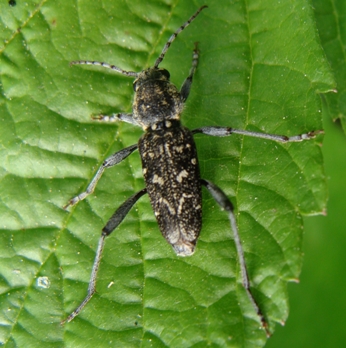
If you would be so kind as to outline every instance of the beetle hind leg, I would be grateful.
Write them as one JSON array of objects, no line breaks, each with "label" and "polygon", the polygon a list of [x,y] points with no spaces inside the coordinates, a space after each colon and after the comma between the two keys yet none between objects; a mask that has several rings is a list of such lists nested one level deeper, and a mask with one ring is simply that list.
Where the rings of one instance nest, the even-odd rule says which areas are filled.
[{"label": "beetle hind leg", "polygon": [[96,291],[96,285],[97,275],[101,260],[105,242],[105,238],[115,230],[123,220],[126,216],[135,203],[147,192],[146,188],[145,188],[133,195],[124,202],[115,212],[109,220],[104,228],[103,228],[101,236],[98,243],[98,246],[90,278],[87,295],[77,308],[65,319],[61,321],[61,325],[71,321],[79,314],[90,300]]},{"label": "beetle hind leg", "polygon": [[212,196],[222,209],[226,211],[228,215],[233,233],[233,238],[236,245],[237,252],[241,270],[242,283],[247,293],[248,297],[254,308],[268,337],[270,336],[270,334],[266,320],[263,315],[261,310],[252,293],[250,287],[249,277],[246,265],[244,253],[239,234],[234,213],[233,210],[234,210],[233,205],[224,192],[217,186],[211,182],[203,179],[202,178],[201,182],[203,186],[205,186]]}]

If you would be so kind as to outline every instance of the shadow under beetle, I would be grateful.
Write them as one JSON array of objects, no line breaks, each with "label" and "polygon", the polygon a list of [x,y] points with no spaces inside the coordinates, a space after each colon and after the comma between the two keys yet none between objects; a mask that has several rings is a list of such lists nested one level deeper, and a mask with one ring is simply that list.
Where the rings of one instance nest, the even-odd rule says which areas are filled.
[{"label": "shadow under beetle", "polygon": [[74,319],[89,301],[96,290],[96,279],[106,238],[121,222],[139,198],[148,193],[155,216],[162,234],[178,256],[189,256],[193,254],[201,228],[202,216],[202,208],[201,185],[205,186],[220,207],[227,212],[238,254],[243,285],[265,331],[270,334],[267,323],[251,291],[242,245],[240,240],[232,203],[221,189],[210,181],[200,178],[200,173],[196,147],[192,135],[199,133],[219,137],[228,136],[234,133],[281,142],[297,142],[312,138],[323,131],[314,131],[291,137],[240,130],[227,127],[202,127],[191,131],[180,124],[180,116],[183,110],[184,103],[188,98],[194,74],[198,65],[199,52],[196,44],[193,52],[192,67],[180,90],[169,81],[170,75],[167,70],[158,67],[170,46],[179,33],[189,25],[206,6],[202,6],[179,28],[174,32],[165,45],[154,66],[140,72],[125,71],[113,65],[95,61],[72,61],[71,65],[83,64],[98,65],[114,70],[124,75],[136,78],[133,84],[135,94],[132,114],[124,114],[100,115],[94,118],[104,121],[123,121],[143,128],[145,132],[137,144],[128,147],[112,155],[105,160],[88,186],[86,191],[71,199],[63,209],[74,205],[92,193],[105,169],[117,165],[138,148],[141,157],[143,173],[146,187],[129,198],[118,208],[102,230],[90,279],[87,296],[83,301],[62,323],[69,322]]}]

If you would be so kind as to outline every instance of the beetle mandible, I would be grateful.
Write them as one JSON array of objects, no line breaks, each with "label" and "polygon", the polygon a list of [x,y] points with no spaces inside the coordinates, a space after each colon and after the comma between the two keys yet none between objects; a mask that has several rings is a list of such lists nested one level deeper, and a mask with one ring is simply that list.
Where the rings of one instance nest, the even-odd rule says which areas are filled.
[{"label": "beetle mandible", "polygon": [[124,114],[100,115],[94,118],[104,121],[122,121],[141,127],[145,132],[137,144],[125,148],[106,159],[84,192],[72,198],[64,208],[75,205],[93,192],[105,169],[118,164],[137,149],[139,150],[146,187],[127,199],[115,212],[104,227],[99,241],[86,298],[62,323],[72,321],[90,300],[96,290],[96,278],[106,237],[115,230],[139,198],[148,193],[151,204],[162,235],[173,248],[178,256],[188,256],[193,255],[202,224],[202,200],[201,187],[205,186],[220,207],[227,212],[238,254],[243,285],[264,329],[270,335],[267,323],[250,289],[250,283],[232,204],[223,191],[213,183],[200,177],[197,153],[193,135],[199,133],[211,136],[221,137],[236,134],[262,138],[280,142],[297,142],[313,138],[324,131],[314,131],[290,137],[278,135],[254,132],[226,127],[202,127],[191,131],[180,124],[180,118],[184,104],[189,95],[193,78],[198,64],[199,52],[196,43],[193,52],[192,67],[180,90],[170,82],[170,75],[167,70],[159,67],[168,49],[179,33],[191,23],[206,6],[202,6],[180,27],[173,33],[165,45],[160,55],[156,60],[154,66],[140,72],[125,71],[116,66],[96,61],[72,61],[71,65],[83,64],[103,66],[135,79],[133,86],[135,94],[132,114]]}]

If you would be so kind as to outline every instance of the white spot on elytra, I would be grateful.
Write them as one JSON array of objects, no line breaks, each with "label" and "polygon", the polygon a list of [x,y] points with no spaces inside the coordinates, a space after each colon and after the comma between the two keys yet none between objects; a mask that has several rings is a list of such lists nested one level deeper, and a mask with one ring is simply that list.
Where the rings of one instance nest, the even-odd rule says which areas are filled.
[{"label": "white spot on elytra", "polygon": [[165,150],[169,157],[172,157],[170,150],[169,144],[166,143],[165,146]]},{"label": "white spot on elytra", "polygon": [[182,153],[184,148],[184,146],[182,145],[180,146],[175,146],[174,148],[176,152]]},{"label": "white spot on elytra", "polygon": [[157,183],[162,186],[164,183],[164,182],[163,178],[158,176],[158,175],[155,174],[152,181],[153,183]]},{"label": "white spot on elytra", "polygon": [[195,165],[196,165],[197,162],[196,158],[192,158],[191,161],[192,164]]},{"label": "white spot on elytra", "polygon": [[174,207],[172,207],[170,203],[165,199],[161,197],[159,201],[163,204],[165,204],[167,207],[171,215],[176,215],[176,211],[175,211]]},{"label": "white spot on elytra", "polygon": [[182,213],[183,205],[185,202],[185,198],[189,198],[194,197],[190,194],[183,193],[183,195],[179,200],[178,208],[178,212],[177,212],[179,216]]},{"label": "white spot on elytra", "polygon": [[176,178],[178,182],[180,182],[181,183],[183,178],[186,177],[188,177],[188,174],[186,170],[185,169],[183,170],[178,174]]},{"label": "white spot on elytra", "polygon": [[181,197],[179,200],[178,211],[178,215],[179,215],[181,214],[183,205],[185,201],[184,197]]}]

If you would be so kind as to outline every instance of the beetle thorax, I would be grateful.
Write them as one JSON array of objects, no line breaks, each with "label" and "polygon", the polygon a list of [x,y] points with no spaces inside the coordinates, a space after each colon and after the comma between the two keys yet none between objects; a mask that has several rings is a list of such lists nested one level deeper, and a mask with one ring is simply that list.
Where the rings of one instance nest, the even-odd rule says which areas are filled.
[{"label": "beetle thorax", "polygon": [[135,96],[133,106],[133,117],[143,128],[145,130],[155,124],[168,120],[179,120],[183,107],[180,94],[176,87],[169,81],[169,72],[166,70],[153,67],[143,71],[134,82]]}]

